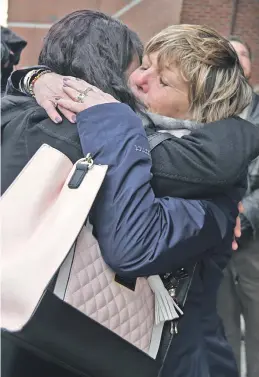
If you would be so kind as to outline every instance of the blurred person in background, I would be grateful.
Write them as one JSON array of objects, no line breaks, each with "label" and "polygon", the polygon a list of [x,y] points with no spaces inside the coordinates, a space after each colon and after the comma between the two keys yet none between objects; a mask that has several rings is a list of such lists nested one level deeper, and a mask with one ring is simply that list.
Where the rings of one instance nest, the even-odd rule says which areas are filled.
[{"label": "blurred person in background", "polygon": [[[242,314],[245,322],[245,340],[247,372],[247,377],[259,377],[259,157],[250,164],[248,175],[248,188],[242,203],[245,211],[240,215],[241,223],[242,235],[240,239],[238,251],[234,253],[228,266],[225,270],[224,279],[219,290],[218,303],[218,309],[224,323],[226,335],[233,349],[239,368],[241,367],[240,357],[242,332],[240,319]],[[238,37],[230,37],[229,39],[238,56],[246,77],[249,81],[251,74],[251,51],[249,46]],[[259,96],[254,91],[251,103],[246,107],[240,115],[240,117],[249,121],[259,127]]]},{"label": "blurred person in background", "polygon": [[7,28],[1,26],[1,97],[4,93],[6,88],[7,81],[9,77],[13,70],[14,66],[19,63],[21,53],[27,44],[27,42],[20,37],[15,34],[14,32]]}]

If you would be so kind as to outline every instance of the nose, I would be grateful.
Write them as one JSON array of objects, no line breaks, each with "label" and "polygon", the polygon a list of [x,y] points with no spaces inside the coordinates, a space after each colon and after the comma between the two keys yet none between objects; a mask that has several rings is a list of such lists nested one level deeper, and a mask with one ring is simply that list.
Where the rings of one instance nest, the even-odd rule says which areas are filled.
[{"label": "nose", "polygon": [[149,84],[149,77],[150,75],[148,71],[150,70],[146,70],[144,71],[140,71],[138,76],[135,81],[136,84],[138,88],[142,90],[145,94],[146,93],[148,92]]}]

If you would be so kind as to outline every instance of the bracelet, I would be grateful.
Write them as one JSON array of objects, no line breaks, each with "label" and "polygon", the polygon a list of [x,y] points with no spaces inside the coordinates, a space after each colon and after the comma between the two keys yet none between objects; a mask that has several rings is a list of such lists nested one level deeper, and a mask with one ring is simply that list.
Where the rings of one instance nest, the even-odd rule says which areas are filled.
[{"label": "bracelet", "polygon": [[42,70],[35,75],[37,76],[35,76],[29,81],[29,85],[28,88],[29,92],[32,97],[35,97],[34,90],[33,91],[35,83],[39,78],[48,73],[51,73],[51,70]]},{"label": "bracelet", "polygon": [[36,75],[39,71],[42,71],[42,69],[40,70],[34,70],[36,69],[29,71],[21,81],[20,84],[20,88],[22,92],[28,95],[30,95],[29,88],[29,83],[32,77]]}]

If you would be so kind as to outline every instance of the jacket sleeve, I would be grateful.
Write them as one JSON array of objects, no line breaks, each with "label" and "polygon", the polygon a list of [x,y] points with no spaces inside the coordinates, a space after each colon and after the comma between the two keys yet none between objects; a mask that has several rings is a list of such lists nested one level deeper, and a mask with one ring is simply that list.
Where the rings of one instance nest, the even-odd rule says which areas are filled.
[{"label": "jacket sleeve", "polygon": [[255,237],[258,237],[259,233],[259,157],[254,160],[251,164],[249,168],[248,179],[249,184],[248,187],[248,193],[242,201],[244,207],[244,211],[243,216],[245,218],[243,222],[241,220],[242,228],[246,228],[246,224],[252,228]]},{"label": "jacket sleeve", "polygon": [[43,68],[48,69],[48,67],[44,66],[32,66],[32,67],[21,69],[12,72],[12,73],[8,79],[5,94],[8,95],[25,95],[24,93],[20,91],[19,85],[21,80],[24,79],[25,75],[32,70],[36,69],[40,69]]},{"label": "jacket sleeve", "polygon": [[236,203],[227,198],[224,205],[218,205],[210,201],[196,201],[165,197],[160,199],[156,199],[150,184],[151,174],[151,162],[148,142],[140,120],[128,106],[121,104],[106,104],[93,107],[80,113],[77,118],[78,130],[84,154],[92,153],[97,164],[109,164],[108,173],[101,188],[91,214],[91,218],[105,261],[113,270],[121,275],[132,277],[150,275],[174,270],[198,257],[203,253],[222,243],[222,239],[228,238],[229,248],[231,244],[232,233],[237,213]]},{"label": "jacket sleeve", "polygon": [[259,155],[259,128],[248,122],[237,117],[238,118],[231,118],[208,124],[202,128],[191,133],[181,138],[173,137],[161,143],[151,152],[153,165],[152,169],[153,177],[152,184],[157,196],[163,196],[167,195],[188,198],[199,198],[210,197],[224,193],[231,187],[240,187],[244,196],[246,189],[246,184],[247,168],[250,162]]}]

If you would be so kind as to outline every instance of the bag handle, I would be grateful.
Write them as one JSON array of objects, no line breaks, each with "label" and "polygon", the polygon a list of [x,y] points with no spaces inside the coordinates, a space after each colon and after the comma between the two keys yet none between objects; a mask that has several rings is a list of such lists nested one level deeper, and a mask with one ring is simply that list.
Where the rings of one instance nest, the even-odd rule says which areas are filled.
[{"label": "bag handle", "polygon": [[159,132],[155,132],[155,133],[148,136],[148,140],[150,145],[150,152],[160,144],[164,141],[172,138],[172,135],[169,133]]}]

